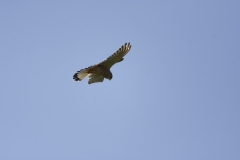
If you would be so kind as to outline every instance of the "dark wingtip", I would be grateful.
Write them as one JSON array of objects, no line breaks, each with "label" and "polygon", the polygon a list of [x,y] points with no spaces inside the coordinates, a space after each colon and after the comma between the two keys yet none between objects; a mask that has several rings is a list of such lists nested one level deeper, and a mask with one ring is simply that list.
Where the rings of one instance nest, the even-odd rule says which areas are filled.
[{"label": "dark wingtip", "polygon": [[129,48],[130,51],[131,47],[130,41],[129,43],[125,43],[125,46],[126,44]]},{"label": "dark wingtip", "polygon": [[76,81],[81,81],[81,79],[79,79],[77,75],[79,71],[73,75],[73,80]]}]

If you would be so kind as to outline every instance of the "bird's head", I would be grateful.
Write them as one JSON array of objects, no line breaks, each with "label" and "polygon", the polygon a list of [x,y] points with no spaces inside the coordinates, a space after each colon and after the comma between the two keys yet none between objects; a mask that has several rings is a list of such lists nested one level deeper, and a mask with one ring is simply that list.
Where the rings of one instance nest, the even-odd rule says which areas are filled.
[{"label": "bird's head", "polygon": [[108,75],[108,77],[105,77],[110,80],[111,80],[113,76],[112,73],[110,71],[111,74]]}]

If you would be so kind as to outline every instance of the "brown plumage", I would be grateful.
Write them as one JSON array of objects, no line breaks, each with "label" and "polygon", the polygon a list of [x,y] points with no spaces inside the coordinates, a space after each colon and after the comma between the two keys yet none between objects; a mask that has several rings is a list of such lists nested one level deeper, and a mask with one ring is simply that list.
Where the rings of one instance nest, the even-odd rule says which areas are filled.
[{"label": "brown plumage", "polygon": [[89,75],[89,79],[88,84],[99,82],[103,82],[104,78],[111,80],[113,76],[110,70],[111,67],[115,64],[122,61],[124,59],[123,57],[130,51],[131,47],[130,43],[126,43],[122,46],[114,53],[105,60],[97,64],[81,70],[74,74],[73,76],[73,80],[76,81],[80,81]]}]

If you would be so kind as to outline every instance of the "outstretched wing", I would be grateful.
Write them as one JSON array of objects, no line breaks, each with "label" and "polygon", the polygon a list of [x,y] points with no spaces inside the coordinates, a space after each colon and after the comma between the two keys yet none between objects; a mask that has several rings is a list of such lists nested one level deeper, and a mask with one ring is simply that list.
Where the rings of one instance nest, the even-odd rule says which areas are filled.
[{"label": "outstretched wing", "polygon": [[88,68],[82,69],[73,75],[73,80],[76,81],[80,81],[86,77],[90,72],[92,70],[97,66],[95,65],[89,67]]},{"label": "outstretched wing", "polygon": [[99,82],[103,82],[104,78],[105,77],[95,74],[90,74],[88,84]]},{"label": "outstretched wing", "polygon": [[108,69],[109,69],[116,63],[122,61],[124,56],[130,51],[131,47],[130,43],[126,43],[122,46],[114,53],[105,60],[98,64],[99,65],[101,65]]}]

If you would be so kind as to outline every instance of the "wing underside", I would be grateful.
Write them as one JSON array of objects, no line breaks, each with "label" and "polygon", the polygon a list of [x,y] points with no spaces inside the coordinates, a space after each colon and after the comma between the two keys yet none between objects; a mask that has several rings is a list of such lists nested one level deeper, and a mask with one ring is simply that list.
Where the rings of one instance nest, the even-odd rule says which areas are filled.
[{"label": "wing underside", "polygon": [[116,63],[122,61],[124,56],[130,51],[131,47],[130,43],[126,43],[122,46],[114,53],[105,60],[98,64],[98,65],[102,65],[107,68],[109,69]]},{"label": "wing underside", "polygon": [[82,69],[73,75],[73,80],[76,81],[80,81],[86,77],[87,75],[88,77],[89,72],[96,66],[94,65],[87,68],[83,69]]}]

